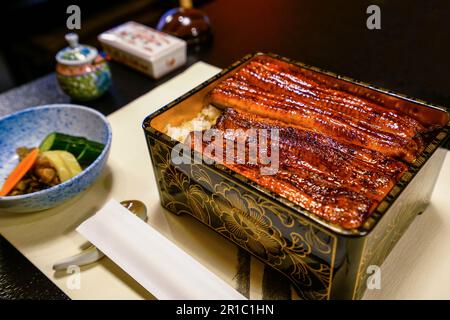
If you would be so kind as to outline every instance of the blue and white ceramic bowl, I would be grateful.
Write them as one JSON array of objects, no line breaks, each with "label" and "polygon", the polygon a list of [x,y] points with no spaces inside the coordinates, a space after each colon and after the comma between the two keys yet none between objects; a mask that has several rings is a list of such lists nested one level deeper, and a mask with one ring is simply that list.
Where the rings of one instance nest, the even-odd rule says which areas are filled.
[{"label": "blue and white ceramic bowl", "polygon": [[88,167],[83,170],[80,174],[65,182],[50,188],[30,194],[6,197],[0,197],[0,212],[28,212],[37,211],[54,207],[75,196],[90,186],[101,173],[106,164],[112,139],[112,131],[107,119],[100,113],[90,108],[68,104],[57,104],[31,108],[0,118],[0,184],[3,184],[5,180],[18,163],[18,157],[15,149],[22,146],[29,147],[37,147],[50,132],[60,132],[71,135],[84,137],[105,144],[105,148],[99,157]]}]

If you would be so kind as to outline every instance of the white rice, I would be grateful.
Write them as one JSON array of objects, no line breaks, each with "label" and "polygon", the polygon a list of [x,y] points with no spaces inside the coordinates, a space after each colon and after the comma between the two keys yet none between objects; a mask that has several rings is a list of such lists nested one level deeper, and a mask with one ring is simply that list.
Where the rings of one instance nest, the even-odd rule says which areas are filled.
[{"label": "white rice", "polygon": [[168,124],[165,129],[166,134],[176,141],[184,142],[188,134],[193,131],[201,131],[209,129],[216,123],[217,119],[222,111],[210,105],[203,108],[194,118],[190,120],[185,122],[178,126],[173,126]]}]

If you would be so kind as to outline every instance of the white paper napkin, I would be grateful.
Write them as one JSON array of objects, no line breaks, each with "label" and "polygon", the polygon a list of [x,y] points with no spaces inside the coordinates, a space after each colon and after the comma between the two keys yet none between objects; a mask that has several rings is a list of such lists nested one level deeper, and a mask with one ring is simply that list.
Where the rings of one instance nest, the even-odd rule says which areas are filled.
[{"label": "white paper napkin", "polygon": [[92,243],[158,299],[216,299],[223,300],[238,299],[247,299],[228,284],[170,241],[149,225],[145,223],[126,209],[115,200],[111,200],[93,216],[80,225],[76,230]]}]

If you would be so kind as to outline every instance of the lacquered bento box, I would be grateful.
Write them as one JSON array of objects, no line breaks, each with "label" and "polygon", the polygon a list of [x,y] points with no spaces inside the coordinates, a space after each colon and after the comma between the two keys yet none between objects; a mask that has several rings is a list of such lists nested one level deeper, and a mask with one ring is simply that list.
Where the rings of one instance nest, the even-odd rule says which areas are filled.
[{"label": "lacquered bento box", "polygon": [[193,161],[174,164],[171,159],[172,148],[179,143],[163,133],[167,124],[178,125],[193,118],[202,109],[204,96],[222,79],[230,75],[262,52],[245,57],[220,73],[149,116],[142,122],[163,206],[175,214],[189,214],[286,276],[293,284],[302,299],[360,299],[366,289],[372,266],[380,266],[416,216],[424,211],[430,199],[433,188],[447,152],[443,147],[448,141],[450,127],[449,116],[445,109],[300,63],[272,54],[267,55],[299,66],[314,76],[334,86],[340,86],[376,101],[380,101],[392,108],[396,108],[428,125],[438,125],[443,128],[434,131],[428,138],[425,150],[409,167],[407,171],[361,227],[349,230],[328,222],[217,163],[211,164],[193,160],[199,155],[194,151],[189,155]]}]

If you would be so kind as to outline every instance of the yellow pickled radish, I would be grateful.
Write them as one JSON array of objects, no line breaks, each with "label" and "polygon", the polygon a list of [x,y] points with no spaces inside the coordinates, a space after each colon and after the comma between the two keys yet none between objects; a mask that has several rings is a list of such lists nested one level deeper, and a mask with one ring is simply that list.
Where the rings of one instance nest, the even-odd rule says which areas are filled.
[{"label": "yellow pickled radish", "polygon": [[72,153],[65,151],[59,151],[59,155],[62,159],[67,167],[71,174],[71,178],[79,174],[82,170],[81,166],[80,165],[75,157]]},{"label": "yellow pickled radish", "polygon": [[66,151],[58,150],[54,150],[52,151],[46,151],[42,153],[42,156],[48,159],[52,164],[56,171],[61,182],[64,182],[75,176],[81,172],[82,170],[79,164],[74,156],[70,153]]}]

